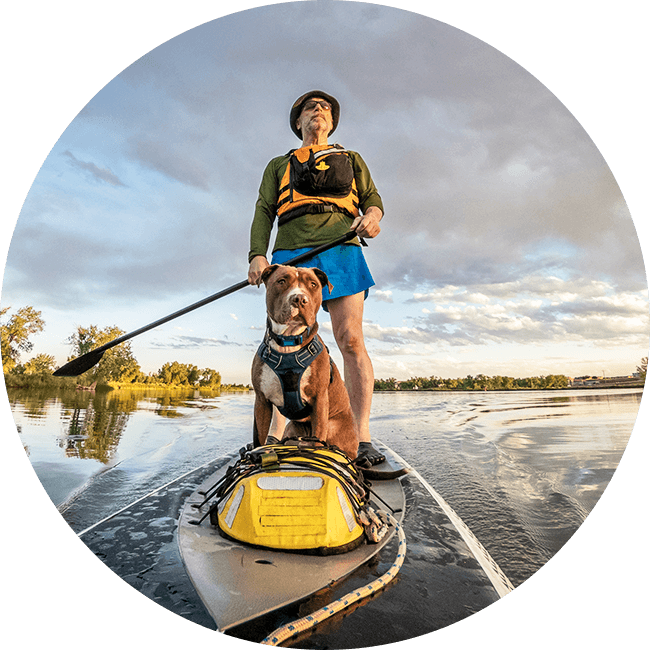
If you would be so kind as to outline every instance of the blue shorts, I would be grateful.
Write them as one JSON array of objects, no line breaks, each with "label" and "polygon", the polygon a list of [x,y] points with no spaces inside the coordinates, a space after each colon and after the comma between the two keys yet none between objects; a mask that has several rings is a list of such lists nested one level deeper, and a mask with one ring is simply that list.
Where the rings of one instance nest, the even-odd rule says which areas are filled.
[{"label": "blue shorts", "polygon": [[[343,244],[313,257],[297,265],[301,267],[317,267],[326,273],[333,288],[330,294],[328,287],[323,287],[323,308],[328,311],[325,301],[332,299],[364,292],[367,299],[369,288],[375,284],[366,262],[360,246]],[[299,255],[312,249],[310,248],[302,248],[295,250],[278,250],[273,253],[271,264],[282,264]]]}]

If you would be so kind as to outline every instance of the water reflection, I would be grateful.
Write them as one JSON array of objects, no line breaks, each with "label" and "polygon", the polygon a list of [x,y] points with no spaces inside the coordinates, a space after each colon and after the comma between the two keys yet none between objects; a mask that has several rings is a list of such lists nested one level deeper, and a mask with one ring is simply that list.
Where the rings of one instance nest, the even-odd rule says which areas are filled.
[{"label": "water reflection", "polygon": [[588,391],[548,396],[547,400],[552,403],[557,402],[585,402],[600,403],[605,402],[614,404],[617,403],[622,404],[626,403],[631,404],[631,403],[640,404],[642,395],[642,391],[638,390],[624,391],[597,391]]},{"label": "water reflection", "polygon": [[58,443],[65,452],[67,457],[76,457],[84,459],[95,459],[106,465],[117,448],[122,434],[129,420],[130,412],[119,409],[119,404],[96,396],[91,398],[84,408],[79,407],[62,411],[61,416],[63,421],[68,423],[68,435],[58,438]]},{"label": "water reflection", "polygon": [[[641,401],[642,391],[587,391],[556,394],[548,392],[523,400],[504,395],[497,406],[480,409],[482,417],[493,421],[494,425],[513,426],[522,422],[531,422],[544,427],[545,420],[568,417],[592,420],[607,412],[609,417],[618,413],[626,417],[632,411],[638,410]],[[516,416],[501,419],[500,413],[510,414]],[[474,404],[479,408],[486,404]]]},{"label": "water reflection", "polygon": [[197,401],[219,393],[200,393],[196,391],[163,390],[153,391],[127,389],[99,392],[62,391],[55,394],[46,390],[27,391],[20,389],[9,389],[8,393],[11,407],[17,422],[19,433],[25,432],[25,427],[31,430],[41,425],[52,431],[52,414],[56,413],[59,434],[55,436],[55,442],[68,458],[91,459],[108,465],[114,456],[132,415],[137,412],[147,411],[166,418],[181,418],[185,415],[182,410],[196,405]]}]

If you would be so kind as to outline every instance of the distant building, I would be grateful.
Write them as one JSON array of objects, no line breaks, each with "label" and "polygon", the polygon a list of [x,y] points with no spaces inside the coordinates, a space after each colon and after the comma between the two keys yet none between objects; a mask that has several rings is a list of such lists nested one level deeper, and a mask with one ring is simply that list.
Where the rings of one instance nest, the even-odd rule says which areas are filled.
[{"label": "distant building", "polygon": [[569,378],[569,386],[574,387],[601,386],[619,386],[627,383],[639,381],[639,373],[633,373],[635,374],[620,376],[609,377],[599,376],[584,376],[572,378]]}]

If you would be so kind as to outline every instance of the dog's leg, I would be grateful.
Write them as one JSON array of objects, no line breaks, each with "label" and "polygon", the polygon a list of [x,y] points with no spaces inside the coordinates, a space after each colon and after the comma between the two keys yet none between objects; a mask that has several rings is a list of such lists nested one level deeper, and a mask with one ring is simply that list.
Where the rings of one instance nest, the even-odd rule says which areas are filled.
[{"label": "dog's leg", "polygon": [[323,442],[328,442],[329,434],[329,396],[326,389],[316,396],[312,406],[311,425],[312,435]]},{"label": "dog's leg", "polygon": [[283,439],[306,437],[310,437],[313,436],[311,425],[311,421],[308,420],[304,421],[293,421],[289,420],[284,430]]},{"label": "dog's leg", "polygon": [[255,418],[254,417],[253,428],[253,443],[254,447],[258,447],[262,445],[259,441],[259,437],[257,429],[257,422]]},{"label": "dog's leg", "polygon": [[257,447],[265,444],[268,436],[272,417],[272,404],[259,393],[256,396],[254,408],[254,420],[253,443]]},{"label": "dog's leg", "polygon": [[272,410],[273,412],[272,417],[269,437],[272,437],[279,441],[283,439],[285,430],[287,425],[287,419],[278,411],[277,407],[274,406]]},{"label": "dog's leg", "polygon": [[334,445],[346,453],[352,461],[358,456],[358,447],[359,443],[353,418],[352,413],[343,411],[337,414],[329,420],[329,434],[330,444]]}]

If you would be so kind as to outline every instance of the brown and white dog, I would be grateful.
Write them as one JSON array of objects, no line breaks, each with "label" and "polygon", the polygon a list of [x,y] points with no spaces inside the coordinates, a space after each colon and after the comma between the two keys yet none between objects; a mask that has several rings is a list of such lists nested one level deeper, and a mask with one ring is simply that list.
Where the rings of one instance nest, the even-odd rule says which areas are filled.
[{"label": "brown and white dog", "polygon": [[311,436],[341,449],[352,459],[356,458],[359,444],[347,391],[338,371],[318,333],[316,318],[322,302],[322,287],[331,286],[325,273],[315,268],[299,268],[272,264],[263,271],[261,278],[266,287],[267,329],[263,342],[254,358],[252,366],[252,383],[256,394],[254,412],[255,424],[254,441],[257,446],[265,444],[269,433],[273,404],[290,420],[284,432],[284,438]]}]

